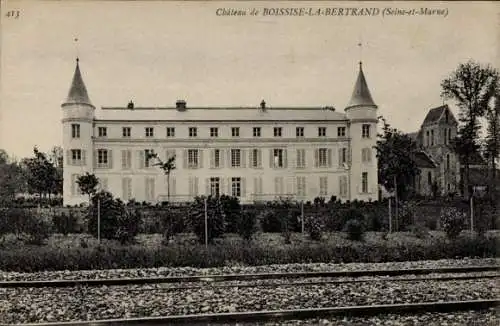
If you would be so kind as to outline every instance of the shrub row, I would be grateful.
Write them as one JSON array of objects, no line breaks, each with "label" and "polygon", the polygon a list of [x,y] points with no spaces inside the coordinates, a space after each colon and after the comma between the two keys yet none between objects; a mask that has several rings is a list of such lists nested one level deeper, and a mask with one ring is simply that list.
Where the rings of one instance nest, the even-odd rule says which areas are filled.
[{"label": "shrub row", "polygon": [[366,262],[370,263],[383,262],[446,259],[453,259],[465,257],[476,257],[487,258],[496,257],[497,244],[494,238],[479,237],[477,238],[459,238],[455,240],[421,244],[401,244],[388,243],[372,244],[359,242],[335,246],[319,243],[312,245],[295,245],[266,247],[255,244],[241,246],[227,243],[206,247],[201,245],[191,246],[178,245],[165,247],[147,247],[136,245],[121,246],[120,244],[85,248],[81,247],[69,248],[29,247],[0,250],[0,271],[33,272],[49,270],[76,270],[130,268],[150,268],[164,266],[176,267],[189,266],[202,268],[226,266],[229,262],[245,265],[285,264],[296,263],[335,263]]}]

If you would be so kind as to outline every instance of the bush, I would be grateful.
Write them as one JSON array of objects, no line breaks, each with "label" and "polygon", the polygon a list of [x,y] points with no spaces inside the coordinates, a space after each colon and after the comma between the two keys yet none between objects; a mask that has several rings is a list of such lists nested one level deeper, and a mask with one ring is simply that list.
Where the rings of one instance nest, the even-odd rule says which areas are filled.
[{"label": "bush", "polygon": [[171,238],[177,234],[187,231],[186,228],[187,217],[186,216],[185,210],[181,210],[174,208],[170,207],[162,211],[161,214],[156,215],[158,220],[159,220],[161,233],[163,237],[162,244],[167,245],[169,244]]},{"label": "bush", "polygon": [[309,235],[311,239],[317,241],[321,240],[322,236],[323,224],[321,223],[319,218],[315,217],[307,217],[305,220],[305,228]]},{"label": "bush", "polygon": [[52,223],[54,227],[55,232],[60,233],[64,235],[71,233],[76,233],[78,230],[78,220],[76,215],[70,209],[68,216],[63,212],[60,214],[54,214],[52,218]]},{"label": "bush", "polygon": [[429,235],[429,229],[423,225],[417,224],[418,225],[413,225],[408,228],[411,233],[417,238],[420,239],[424,239],[428,237]]},{"label": "bush", "polygon": [[104,239],[116,239],[123,243],[127,242],[131,242],[138,233],[142,216],[136,211],[132,211],[132,213],[128,213],[123,202],[118,199],[114,199],[111,193],[103,191],[96,194],[91,198],[91,204],[89,208],[89,212],[87,218],[88,228],[88,232],[95,237],[98,238],[98,203],[99,201],[100,223],[100,237]]},{"label": "bush", "polygon": [[347,231],[348,237],[349,239],[355,241],[361,241],[363,237],[363,230],[362,223],[357,219],[351,219],[346,222],[345,229],[346,233]]},{"label": "bush", "polygon": [[441,209],[440,222],[442,227],[448,237],[452,239],[457,237],[464,228],[466,219],[466,215],[462,212],[453,207],[449,207]]},{"label": "bush", "polygon": [[226,219],[221,202],[218,197],[208,196],[209,197],[202,196],[200,197],[196,197],[190,208],[189,219],[190,227],[197,237],[200,243],[205,243],[205,197],[207,200],[207,233],[208,242],[213,243],[214,238],[219,238],[224,235],[226,228]]},{"label": "bush", "polygon": [[247,210],[239,214],[239,219],[237,225],[237,232],[244,240],[249,241],[257,230],[257,218],[255,213],[256,212]]},{"label": "bush", "polygon": [[50,223],[42,218],[35,216],[35,212],[29,209],[9,208],[0,210],[0,237],[10,233],[14,234],[18,240],[24,240],[30,244],[41,245],[49,236],[51,231],[51,227]]},{"label": "bush", "polygon": [[231,197],[223,194],[220,198],[221,205],[225,215],[226,223],[226,228],[225,232],[230,233],[237,233],[239,228],[238,229],[238,224],[240,220],[241,216],[241,206],[238,197]]}]

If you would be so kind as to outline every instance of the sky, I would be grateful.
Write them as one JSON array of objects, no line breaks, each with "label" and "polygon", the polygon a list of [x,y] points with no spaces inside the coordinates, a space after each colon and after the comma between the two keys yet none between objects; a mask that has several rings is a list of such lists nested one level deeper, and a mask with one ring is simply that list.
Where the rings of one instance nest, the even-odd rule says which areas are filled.
[{"label": "sky", "polygon": [[[173,106],[178,99],[185,99],[189,106],[257,106],[263,98],[271,106],[333,106],[342,112],[351,97],[360,59],[373,98],[379,108],[379,114],[384,116],[392,126],[406,132],[417,131],[429,109],[443,104],[440,83],[460,64],[470,59],[499,68],[500,61],[500,5],[494,2],[312,2],[253,2],[99,1],[6,1],[1,3],[0,100],[0,147],[16,158],[30,156],[34,145],[47,152],[53,146],[62,144],[61,105],[67,96],[78,56],[83,77],[91,100],[98,110],[102,106],[125,106],[132,99],[137,106]],[[321,9],[325,12],[327,8],[379,8],[379,15],[369,16],[263,16],[264,9],[289,7]],[[389,16],[385,8],[428,9],[446,9],[447,15]],[[218,8],[246,10],[247,16],[217,16]],[[446,102],[456,114],[457,110],[453,102]],[[256,16],[248,15],[252,9],[260,11]]]}]

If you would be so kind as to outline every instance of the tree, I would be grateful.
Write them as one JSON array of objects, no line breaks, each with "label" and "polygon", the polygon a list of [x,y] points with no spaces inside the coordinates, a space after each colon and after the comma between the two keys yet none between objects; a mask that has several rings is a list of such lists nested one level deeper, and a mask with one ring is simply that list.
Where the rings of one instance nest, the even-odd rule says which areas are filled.
[{"label": "tree", "polygon": [[454,72],[447,78],[443,80],[441,84],[442,90],[442,96],[447,99],[455,100],[460,109],[459,118],[461,125],[459,126],[458,135],[453,143],[455,151],[464,167],[464,176],[463,180],[464,188],[464,197],[469,198],[469,183],[470,176],[469,169],[471,158],[479,152],[479,133],[480,127],[478,118],[484,116],[487,106],[494,94],[497,83],[498,85],[499,74],[497,70],[488,65],[485,66],[471,60],[465,63],[460,64]]},{"label": "tree", "polygon": [[97,177],[93,174],[91,174],[87,172],[85,175],[82,175],[78,177],[77,181],[76,181],[81,192],[88,195],[89,197],[89,205],[91,202],[92,195],[96,193],[97,187],[99,183],[99,181]]},{"label": "tree", "polygon": [[[397,185],[398,197],[403,198],[409,193],[411,184],[414,179],[420,172],[415,161],[414,156],[418,149],[417,143],[412,138],[396,129],[391,127],[383,117],[378,117],[383,123],[383,133],[378,135],[379,138],[375,147],[377,153],[378,165],[378,172],[379,182],[393,188]],[[396,185],[393,183],[396,179]]]},{"label": "tree", "polygon": [[490,195],[492,200],[494,212],[496,211],[497,200],[496,199],[497,187],[496,183],[497,179],[497,168],[495,163],[500,157],[500,87],[498,84],[496,90],[492,103],[488,106],[486,114],[487,124],[487,133],[484,145],[485,156],[488,160],[491,172],[490,179]]},{"label": "tree", "polygon": [[10,158],[5,150],[0,150],[0,205],[3,206],[11,203],[15,198],[16,193],[23,191],[23,186],[22,169],[17,162],[11,162]]},{"label": "tree", "polygon": [[50,162],[45,154],[40,152],[35,146],[33,152],[35,157],[23,159],[23,163],[26,169],[26,177],[28,186],[28,190],[32,193],[36,193],[40,195],[40,202],[44,194],[48,194],[48,195],[57,193],[58,174],[54,165]]},{"label": "tree", "polygon": [[159,162],[152,164],[155,166],[159,166],[167,177],[167,199],[170,203],[170,175],[172,171],[176,169],[175,162],[176,157],[174,156],[167,158],[167,161],[162,161],[159,157],[157,153],[149,153],[148,156],[147,160],[154,158]]}]

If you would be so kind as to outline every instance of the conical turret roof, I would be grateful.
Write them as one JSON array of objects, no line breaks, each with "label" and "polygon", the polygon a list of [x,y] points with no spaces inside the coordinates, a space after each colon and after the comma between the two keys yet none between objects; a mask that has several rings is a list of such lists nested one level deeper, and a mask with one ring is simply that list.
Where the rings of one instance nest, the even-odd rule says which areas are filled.
[{"label": "conical turret roof", "polygon": [[76,62],[76,66],[75,71],[72,82],[65,104],[85,104],[92,105],[88,95],[87,90],[82,78],[79,66],[79,60],[77,57]]},{"label": "conical turret roof", "polygon": [[359,66],[359,71],[357,81],[356,81],[352,95],[348,105],[347,105],[346,109],[357,106],[366,106],[377,107],[373,100],[368,87],[362,68],[362,64],[360,61]]}]

